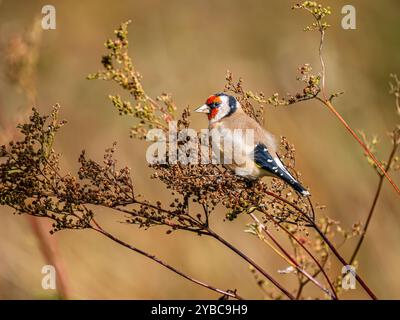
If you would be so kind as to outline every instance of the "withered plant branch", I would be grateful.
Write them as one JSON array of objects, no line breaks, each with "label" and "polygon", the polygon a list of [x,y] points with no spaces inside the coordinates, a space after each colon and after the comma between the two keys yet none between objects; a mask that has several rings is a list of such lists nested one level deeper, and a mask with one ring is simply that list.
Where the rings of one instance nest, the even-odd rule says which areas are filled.
[{"label": "withered plant branch", "polygon": [[272,234],[266,227],[257,217],[253,212],[248,212],[251,217],[255,222],[261,229],[272,241],[281,251],[289,260],[288,262],[307,278],[312,282],[330,297],[331,299],[336,300],[338,299],[334,291],[335,290],[331,291],[327,289],[317,280],[304,269],[296,260],[296,259],[291,256],[285,249],[275,238]]},{"label": "withered plant branch", "polygon": [[[328,246],[333,253],[341,263],[345,266],[349,265],[349,263],[343,258],[335,247],[332,243],[322,231],[315,223],[313,223],[313,227],[314,229],[320,236]],[[359,283],[373,300],[377,300],[376,296],[367,285],[361,277],[357,274],[355,275],[356,279]]]},{"label": "withered plant branch", "polygon": [[[327,237],[324,232],[320,229],[316,223],[314,222],[306,215],[311,223],[313,228],[319,235],[328,246],[333,253],[342,264],[344,266],[350,265],[349,264],[340,254],[336,248],[333,244]],[[355,275],[356,279],[359,283],[373,300],[377,300],[376,296],[367,285],[361,277],[357,274]]]},{"label": "withered plant branch", "polygon": [[[299,287],[297,291],[296,297],[297,301],[299,298],[300,300],[301,294],[304,288],[310,281],[310,279],[305,279],[303,282],[302,279],[299,279]],[[321,271],[323,271],[328,260],[329,255],[327,255],[323,260],[321,264],[321,269],[316,270],[312,276],[315,278],[318,276]]]},{"label": "withered plant branch", "polygon": [[324,105],[334,114],[352,136],[381,171],[388,180],[399,196],[400,196],[400,190],[389,174],[386,171],[380,162],[376,158],[366,145],[358,136],[332,104],[331,100],[338,94],[334,94],[327,98],[325,87],[326,68],[323,56],[323,50],[324,38],[326,29],[330,27],[327,23],[322,21],[326,16],[331,14],[330,7],[325,7],[315,2],[305,1],[292,7],[295,9],[304,9],[312,15],[315,21],[312,25],[305,28],[305,31],[315,30],[319,31],[320,38],[318,54],[320,59],[322,78],[322,92],[323,98],[320,98],[317,94],[314,98],[321,102]]},{"label": "withered plant branch", "polygon": [[208,208],[206,204],[202,204],[203,210],[205,214],[205,227],[208,227],[209,225],[209,212]]},{"label": "withered plant branch", "polygon": [[[293,240],[307,253],[317,266],[318,267],[320,272],[322,272],[330,288],[337,300],[338,298],[335,289],[329,277],[324,269],[324,267],[306,246],[294,235],[280,222],[275,223]],[[258,208],[259,211],[269,216],[270,216],[268,212],[265,208]],[[274,217],[271,217],[271,221],[275,222],[273,218]]]},{"label": "withered plant branch", "polygon": [[49,231],[52,227],[48,225],[48,221],[43,220],[31,215],[27,215],[26,217],[30,223],[33,233],[36,237],[39,245],[40,250],[46,262],[47,263],[53,265],[56,271],[57,283],[57,293],[61,299],[70,299],[70,292],[69,283],[67,279],[65,267],[59,253],[57,242],[54,236],[49,235]]},{"label": "withered plant branch", "polygon": [[[293,299],[293,296],[265,271],[246,255],[242,252],[209,228],[209,227],[194,219],[193,217],[189,216],[194,224],[199,229],[192,229],[191,227],[183,226],[177,226],[169,224],[169,222],[164,224],[169,225],[174,228],[178,228],[182,230],[190,231],[199,234],[209,235],[223,244],[244,259],[268,279],[276,286],[286,295],[291,299]],[[155,206],[147,202],[142,202],[138,201],[133,197],[131,195],[127,194],[129,201],[123,205],[139,203],[144,206],[150,207],[156,210],[160,210],[165,212],[171,215],[172,212],[157,206]],[[134,214],[131,211],[121,208],[114,206],[108,206],[109,208],[121,211],[122,212],[130,214]],[[111,184],[116,184],[116,179],[110,178],[107,174],[106,177]],[[207,208],[203,207],[206,218],[209,214]],[[61,178],[58,171],[55,171],[57,175]],[[50,167],[52,165],[47,162]],[[57,189],[53,191],[57,193]]]},{"label": "withered plant branch", "polygon": [[227,247],[245,260],[264,276],[276,287],[283,293],[291,300],[293,300],[296,298],[277,281],[268,273],[249,257],[230,243],[216,233],[208,227],[208,228],[205,229],[210,233],[211,236]]},{"label": "withered plant branch", "polygon": [[311,211],[311,217],[314,222],[315,220],[315,216],[316,218],[314,206],[312,202],[310,197],[307,198]]},{"label": "withered plant branch", "polygon": [[[207,224],[202,224],[199,220],[196,228],[186,227],[182,227],[171,225],[171,227],[175,227],[179,229],[184,231],[188,231],[212,237],[213,238],[227,247],[246,261],[262,274],[269,280],[280,290],[291,299],[294,297],[276,281],[272,276],[259,266],[259,265],[240,250],[234,246],[211,229]],[[119,208],[111,208],[114,209],[119,210],[125,213],[132,214],[131,211]],[[206,217],[209,215],[208,210],[204,207],[203,207]],[[163,223],[167,225],[169,223]]]},{"label": "withered plant branch", "polygon": [[[358,242],[352,255],[351,256],[349,264],[351,265],[355,260],[365,238],[370,222],[375,211],[376,206],[378,202],[379,196],[380,196],[384,180],[385,177],[383,173],[378,171],[379,176],[379,180],[376,192],[370,209],[360,237]],[[391,152],[389,156],[385,170],[387,173],[390,169],[399,145],[398,141],[396,141],[396,135],[393,138],[393,146]]]},{"label": "withered plant branch", "polygon": [[[314,221],[309,217],[307,213],[302,210],[296,205],[285,199],[277,195],[272,192],[268,192],[268,195],[272,196],[282,201],[296,209],[310,224],[314,230],[318,233],[323,240],[328,246],[333,253],[343,265],[344,266],[345,266],[349,265],[341,255],[332,243],[326,236]],[[358,274],[356,274],[356,279],[372,299],[376,300],[377,298],[376,296]]]},{"label": "withered plant branch", "polygon": [[310,218],[307,213],[308,212],[304,212],[300,207],[288,200],[275,193],[270,191],[266,191],[266,194],[276,199],[281,201],[290,206],[302,215],[308,218],[306,219],[309,220],[310,220]]},{"label": "withered plant branch", "polygon": [[148,253],[123,241],[107,231],[102,227],[93,219],[95,226],[91,226],[91,229],[101,234],[111,240],[135,252],[148,258],[166,268],[170,270],[180,276],[196,284],[213,291],[224,295],[225,296],[240,300],[244,299],[234,290],[223,290],[196,279],[186,274],[172,266],[163,261],[154,255]]},{"label": "withered plant branch", "polygon": [[320,54],[320,61],[322,69],[321,82],[322,93],[325,99],[326,99],[325,86],[325,79],[326,75],[325,64],[322,54],[323,44],[325,32],[323,29],[321,32],[321,37],[319,50]]},{"label": "withered plant branch", "polygon": [[[37,104],[37,69],[43,29],[41,27],[39,18],[35,17],[33,23],[26,32],[14,35],[8,39],[4,49],[4,53],[5,71],[7,81],[23,92],[25,99],[24,107],[18,110],[14,117],[14,121],[18,122],[28,115],[30,108]],[[48,235],[51,228],[46,221],[33,216],[27,215],[27,219],[38,244],[41,253],[47,264],[53,265],[57,273],[57,290],[58,296],[62,299],[69,299],[71,295],[69,285],[66,269],[60,254],[58,247],[57,239]],[[1,137],[8,141],[13,140],[17,135],[17,130],[7,122],[2,110],[3,106],[0,106],[0,127],[4,128],[1,133]],[[2,143],[7,141],[0,141]]]},{"label": "withered plant branch", "polygon": [[[322,271],[320,270],[324,271],[325,266],[328,261],[331,254],[333,253],[327,251],[326,256],[325,255],[322,259],[322,264],[321,262],[322,269],[316,270],[314,274],[312,275],[315,277]],[[299,289],[297,290],[303,290],[305,286],[309,283],[309,279],[305,279],[304,281],[300,281]],[[325,229],[323,231],[324,234],[327,234],[328,230],[328,224]],[[341,248],[342,246],[345,242],[345,239],[341,244],[337,245],[337,248]]]},{"label": "withered plant branch", "polygon": [[348,124],[332,104],[331,101],[323,99],[322,99],[318,97],[315,99],[317,99],[322,103],[334,114],[347,130],[353,137],[363,149],[367,155],[371,158],[376,165],[381,171],[386,178],[397,193],[400,197],[400,190],[399,188],[388,173],[380,162],[381,161],[377,160],[375,156],[369,149],[366,145],[358,136],[355,132]]},{"label": "withered plant branch", "polygon": [[[150,217],[148,218],[154,222],[152,223],[162,226],[162,225],[166,225],[172,228],[189,231],[199,234],[204,235],[209,235],[208,232],[203,231],[203,226],[198,224],[198,222],[196,222],[196,226],[195,228],[191,226],[182,226],[167,220],[168,219],[164,219],[161,221]],[[135,212],[133,211],[118,207],[111,207],[105,206],[106,208],[113,209],[117,211],[125,213],[129,215],[135,216]],[[183,215],[181,215],[179,217],[184,219],[186,218],[181,216]]]}]

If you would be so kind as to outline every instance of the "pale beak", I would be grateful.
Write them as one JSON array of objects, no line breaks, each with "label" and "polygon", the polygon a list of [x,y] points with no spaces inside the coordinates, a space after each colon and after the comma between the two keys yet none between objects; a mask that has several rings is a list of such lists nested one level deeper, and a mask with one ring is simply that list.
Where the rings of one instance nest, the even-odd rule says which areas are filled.
[{"label": "pale beak", "polygon": [[194,110],[195,112],[204,113],[209,113],[210,111],[210,107],[206,104],[203,105]]}]

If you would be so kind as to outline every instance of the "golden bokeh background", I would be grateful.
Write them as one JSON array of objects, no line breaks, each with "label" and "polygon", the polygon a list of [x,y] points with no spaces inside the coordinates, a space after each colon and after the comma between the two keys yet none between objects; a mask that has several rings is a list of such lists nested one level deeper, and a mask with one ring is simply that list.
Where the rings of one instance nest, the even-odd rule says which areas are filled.
[{"label": "golden bokeh background", "polygon": [[[54,0],[50,3],[56,7],[57,29],[43,32],[37,74],[37,106],[41,112],[49,112],[55,103],[60,103],[62,118],[69,120],[58,137],[56,148],[62,155],[62,164],[66,172],[75,173],[78,167],[77,159],[83,148],[90,157],[101,160],[104,149],[117,140],[119,163],[132,168],[134,183],[138,190],[149,198],[167,201],[171,197],[161,184],[149,179],[150,172],[145,161],[145,144],[129,138],[130,119],[119,116],[106,96],[121,92],[112,82],[86,81],[86,75],[100,69],[100,57],[105,51],[103,43],[120,23],[129,19],[133,21],[129,28],[130,50],[137,68],[144,77],[143,82],[147,92],[155,96],[162,92],[172,93],[177,106],[195,108],[211,94],[223,90],[226,71],[231,70],[235,76],[244,78],[245,88],[270,95],[275,92],[295,92],[300,88],[296,79],[298,66],[308,62],[318,70],[318,34],[301,31],[312,20],[303,12],[290,10],[294,1],[222,1],[180,1],[176,0],[124,1],[68,1]],[[357,30],[341,29],[341,8],[347,1],[321,1],[331,6],[334,13],[327,19],[333,27],[328,30],[325,45],[325,55],[327,67],[327,86],[330,92],[345,91],[335,102],[336,107],[353,128],[365,130],[369,135],[378,134],[381,141],[378,154],[379,159],[386,159],[391,147],[386,133],[400,121],[395,112],[394,98],[388,94],[389,73],[400,73],[400,2],[395,0],[375,1],[352,0],[357,16]],[[361,148],[326,108],[316,102],[305,102],[292,107],[266,108],[266,127],[277,136],[284,135],[296,146],[297,166],[316,203],[324,204],[328,207],[324,212],[347,228],[357,221],[364,222],[377,187],[378,177],[365,159]],[[90,231],[63,231],[55,235],[66,268],[72,299],[153,299],[218,298],[215,293],[194,285],[147,259],[113,243]],[[194,276],[224,289],[237,287],[245,298],[263,299],[245,262],[211,239],[178,232],[168,236],[163,228],[145,230],[119,223],[122,217],[100,208],[98,215],[120,237],[154,254]],[[380,298],[400,299],[400,199],[386,181],[359,258],[359,273]],[[45,263],[26,217],[12,214],[12,210],[0,207],[0,299],[51,298],[55,293],[41,289],[41,268]],[[248,218],[243,216],[232,222],[224,221],[224,211],[213,214],[211,222],[215,229],[256,260],[278,279],[286,284],[297,284],[289,275],[279,275],[276,270],[286,268],[285,262],[276,257],[270,249],[243,231]],[[0,4],[0,43],[4,44],[11,35],[29,30],[35,17],[40,17],[44,1],[2,0]],[[2,123],[15,127],[18,111],[29,108],[22,94],[9,82],[0,68],[0,103]],[[358,285],[356,290],[345,292],[343,298],[368,298]],[[200,115],[192,115],[194,128],[207,127],[206,119]],[[339,250],[348,258],[356,242],[352,240]],[[340,266],[334,262],[330,275],[340,275]],[[396,183],[400,184],[399,173],[393,173]],[[316,293],[310,285],[305,293]]]}]

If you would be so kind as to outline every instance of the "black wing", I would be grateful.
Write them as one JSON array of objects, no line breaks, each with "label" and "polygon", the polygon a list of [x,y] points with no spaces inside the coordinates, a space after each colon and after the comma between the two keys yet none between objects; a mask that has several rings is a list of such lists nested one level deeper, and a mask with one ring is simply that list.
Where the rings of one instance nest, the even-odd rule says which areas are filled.
[{"label": "black wing", "polygon": [[257,165],[261,168],[271,173],[277,177],[288,183],[293,189],[305,196],[311,195],[291,174],[290,174],[278,157],[272,157],[267,148],[264,144],[260,143],[255,146],[254,152],[254,160]]}]

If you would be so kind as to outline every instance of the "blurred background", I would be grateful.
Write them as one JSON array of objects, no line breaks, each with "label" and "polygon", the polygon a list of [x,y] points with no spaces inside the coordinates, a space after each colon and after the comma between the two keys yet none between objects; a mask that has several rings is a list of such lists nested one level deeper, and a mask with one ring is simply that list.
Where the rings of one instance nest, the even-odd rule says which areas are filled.
[{"label": "blurred background", "polygon": [[[318,33],[301,31],[312,19],[304,12],[291,10],[294,1],[175,1],[68,1],[54,0],[50,3],[56,7],[56,30],[43,31],[38,57],[36,105],[41,112],[48,113],[56,102],[62,106],[61,116],[69,122],[61,131],[55,147],[62,155],[62,164],[66,172],[76,173],[79,153],[84,148],[93,159],[102,160],[103,150],[117,140],[119,163],[131,167],[136,188],[150,199],[168,200],[170,196],[163,186],[149,179],[150,172],[145,162],[145,144],[129,138],[130,118],[119,117],[106,96],[121,92],[112,82],[86,81],[86,75],[100,69],[100,59],[105,50],[103,43],[120,23],[129,19],[133,21],[129,28],[130,51],[137,68],[144,77],[145,90],[154,96],[162,92],[172,93],[177,106],[194,108],[203,103],[208,96],[223,89],[227,69],[231,70],[236,77],[244,77],[246,89],[263,92],[268,96],[275,92],[296,92],[301,86],[296,80],[298,66],[308,62],[318,70]],[[366,133],[379,135],[379,159],[387,159],[391,147],[386,133],[400,121],[395,112],[394,98],[388,94],[389,73],[400,73],[400,2],[395,0],[375,1],[351,1],[356,8],[357,30],[341,29],[341,9],[348,1],[321,1],[331,6],[334,13],[327,19],[333,27],[328,30],[325,46],[327,70],[327,87],[330,92],[346,91],[335,103],[338,110],[354,129],[363,129]],[[316,102],[305,102],[292,107],[268,108],[266,112],[266,127],[278,136],[285,135],[297,148],[297,169],[301,171],[303,182],[310,188],[314,202],[328,206],[324,213],[341,222],[344,228],[350,228],[354,222],[365,222],[379,179],[365,159],[360,147],[326,108]],[[218,298],[213,292],[194,285],[147,259],[113,243],[90,231],[63,231],[55,235],[67,275],[72,299],[151,299]],[[122,217],[100,208],[98,215],[121,238],[156,255],[191,275],[224,289],[239,288],[242,296],[257,299],[264,297],[255,282],[246,263],[211,239],[180,232],[167,235],[163,229],[140,230],[134,226],[117,223]],[[379,298],[400,299],[400,213],[399,198],[386,181],[368,233],[359,255],[359,272]],[[12,215],[12,210],[1,207],[0,240],[0,299],[53,298],[54,292],[43,290],[41,268],[46,264],[26,216]],[[242,217],[232,222],[224,221],[224,211],[213,214],[211,223],[221,234],[256,260],[278,279],[289,285],[291,275],[279,275],[276,270],[286,268],[285,263],[254,237],[243,232],[248,217]],[[10,37],[31,31],[34,19],[40,18],[45,1],[0,0],[0,45],[4,47]],[[2,60],[0,66],[0,109],[2,141],[6,139],[6,129],[13,128],[30,107],[24,95],[8,82]],[[360,286],[345,293],[342,298],[367,298]],[[206,118],[200,115],[192,115],[194,128],[207,127]],[[356,241],[351,239],[340,251],[349,259]],[[340,275],[340,265],[333,264],[330,275]],[[399,173],[393,173],[396,183],[400,184]],[[305,292],[313,293],[310,285]],[[0,60],[6,55],[1,51]]]}]

